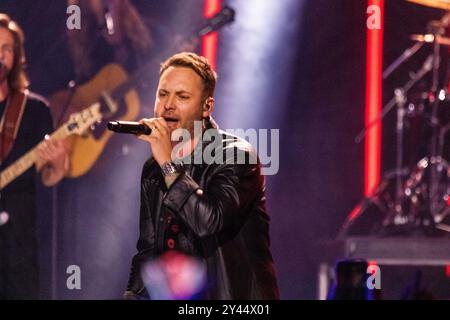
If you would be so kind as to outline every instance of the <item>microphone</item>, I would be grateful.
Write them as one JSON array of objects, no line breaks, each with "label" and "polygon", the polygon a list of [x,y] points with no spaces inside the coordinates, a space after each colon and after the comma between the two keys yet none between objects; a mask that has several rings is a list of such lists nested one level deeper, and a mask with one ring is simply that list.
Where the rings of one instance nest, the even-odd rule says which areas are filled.
[{"label": "microphone", "polygon": [[112,131],[119,133],[125,133],[136,134],[140,135],[141,134],[150,135],[152,131],[147,125],[132,121],[111,121],[107,123],[107,128]]},{"label": "microphone", "polygon": [[114,21],[113,18],[109,3],[106,1],[104,1],[104,11],[105,25],[109,36],[110,35],[114,35],[115,31]]},{"label": "microphone", "polygon": [[109,35],[113,35],[115,31],[114,30],[114,23],[111,15],[109,11],[108,10],[105,14],[105,18],[107,30]]},{"label": "microphone", "polygon": [[225,6],[222,10],[213,17],[209,19],[208,18],[208,22],[198,33],[199,36],[203,36],[214,31],[216,31],[222,27],[234,21],[235,17],[235,10],[229,6]]}]

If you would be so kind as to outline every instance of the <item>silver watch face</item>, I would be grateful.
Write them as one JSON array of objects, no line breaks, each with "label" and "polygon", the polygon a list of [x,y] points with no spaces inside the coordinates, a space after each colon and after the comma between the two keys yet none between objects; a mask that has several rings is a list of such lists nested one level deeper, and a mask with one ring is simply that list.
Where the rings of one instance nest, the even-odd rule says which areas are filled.
[{"label": "silver watch face", "polygon": [[164,176],[178,172],[177,171],[177,169],[174,163],[170,161],[167,161],[169,162],[164,163],[161,168]]}]

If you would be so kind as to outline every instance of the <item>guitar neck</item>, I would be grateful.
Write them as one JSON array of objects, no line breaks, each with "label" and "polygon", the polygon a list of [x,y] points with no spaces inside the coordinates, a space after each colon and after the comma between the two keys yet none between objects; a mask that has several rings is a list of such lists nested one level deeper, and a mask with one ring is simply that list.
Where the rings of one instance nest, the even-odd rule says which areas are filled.
[{"label": "guitar neck", "polygon": [[[27,170],[33,165],[35,164],[38,159],[37,151],[38,147],[43,141],[40,142],[40,143],[0,173],[0,191],[16,178],[22,174]],[[51,135],[50,134],[50,138],[54,140],[59,140],[63,139],[68,136],[66,126],[62,126]]]}]

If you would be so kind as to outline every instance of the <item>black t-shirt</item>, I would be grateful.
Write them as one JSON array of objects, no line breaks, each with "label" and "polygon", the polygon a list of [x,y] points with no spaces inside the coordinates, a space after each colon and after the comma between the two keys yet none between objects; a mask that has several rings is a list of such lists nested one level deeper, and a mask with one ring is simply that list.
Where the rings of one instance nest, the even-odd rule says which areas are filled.
[{"label": "black t-shirt", "polygon": [[[37,236],[37,183],[38,176],[34,164],[31,168],[11,182],[5,189],[1,190],[0,210],[8,212],[9,216],[8,222],[0,227],[0,298],[25,299],[36,299],[38,295],[38,262],[39,256]],[[15,142],[11,151],[0,168],[3,170],[26,153],[40,142],[46,134],[52,132],[52,119],[49,109],[44,101],[35,95],[29,95],[26,104]],[[5,108],[5,101],[0,106],[0,108]]]},{"label": "black t-shirt", "polygon": [[[2,165],[0,167],[1,171],[21,157],[39,143],[44,138],[45,134],[50,134],[53,130],[52,120],[49,108],[44,100],[35,94],[29,94],[17,136],[12,149]],[[30,169],[10,183],[5,189],[1,191],[2,196],[12,193],[35,193],[35,183],[36,171],[34,165]],[[0,115],[3,115],[6,101],[0,102]]]}]

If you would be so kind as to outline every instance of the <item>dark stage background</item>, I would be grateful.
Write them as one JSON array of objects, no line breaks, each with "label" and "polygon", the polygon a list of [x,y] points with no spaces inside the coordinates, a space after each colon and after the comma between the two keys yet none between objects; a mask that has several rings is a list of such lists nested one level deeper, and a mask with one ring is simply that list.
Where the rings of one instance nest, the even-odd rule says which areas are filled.
[{"label": "dark stage background", "polygon": [[[335,237],[346,216],[363,195],[364,164],[364,144],[354,144],[354,138],[364,123],[366,20],[366,0],[295,0],[269,1],[286,5],[275,14],[272,10],[252,12],[250,8],[260,0],[224,1],[236,9],[236,22],[220,32],[218,58],[219,83],[217,89],[216,119],[223,128],[280,128],[279,172],[267,178],[267,202],[272,221],[271,228],[272,248],[283,299],[316,299],[317,244],[322,240]],[[42,278],[42,297],[47,298],[70,299],[119,299],[126,286],[130,264],[138,234],[139,181],[141,166],[149,155],[146,145],[130,137],[114,136],[92,171],[78,179],[66,179],[57,188],[56,219],[52,219],[51,210],[42,210],[40,226]],[[65,39],[66,1],[23,1],[1,0],[0,12],[6,12],[22,26],[25,32],[28,67],[32,90],[47,96],[62,88],[74,76]],[[399,0],[386,0],[386,12],[384,60],[386,66],[413,43],[407,37],[413,33],[424,33],[427,21],[441,17],[441,10],[425,8]],[[185,32],[190,20],[197,24],[203,13],[203,0],[182,1],[133,1],[154,32],[159,45],[167,45],[167,35]],[[383,171],[393,168],[395,113],[387,117],[383,131]],[[404,81],[410,67],[416,70],[423,61],[417,57],[396,72],[386,83],[384,90],[385,101],[391,96],[393,88]],[[81,268],[82,290],[68,290],[66,286],[66,267],[77,264]],[[151,116],[157,73],[155,68],[155,80],[143,94],[142,116]],[[49,207],[48,191],[42,207]],[[52,233],[55,229],[57,237],[52,242]]]}]

